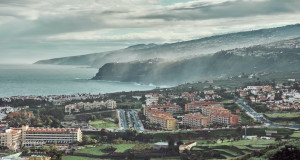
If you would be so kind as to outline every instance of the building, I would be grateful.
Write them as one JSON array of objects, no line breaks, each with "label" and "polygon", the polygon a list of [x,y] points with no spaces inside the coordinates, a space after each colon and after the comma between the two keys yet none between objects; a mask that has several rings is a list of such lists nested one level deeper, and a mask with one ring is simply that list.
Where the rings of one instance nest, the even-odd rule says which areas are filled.
[{"label": "building", "polygon": [[212,102],[198,101],[194,101],[196,102],[187,103],[185,106],[185,111],[190,112],[197,112],[201,111],[201,108],[207,106],[212,106],[210,105],[218,106],[222,107],[223,105],[220,103],[216,102]]},{"label": "building", "polygon": [[227,109],[222,108],[224,107],[216,106],[205,106],[207,107],[203,107],[201,108],[202,112],[203,115],[208,116],[212,113],[215,112],[224,112],[229,113],[231,112]]},{"label": "building", "polygon": [[115,109],[117,107],[116,102],[117,101],[110,100],[105,101],[107,102],[100,101],[102,102],[94,101],[93,103],[87,102],[86,103],[82,102],[77,103],[73,104],[70,104],[65,106],[65,112],[69,113],[70,115],[73,112],[81,112],[82,110],[87,111],[91,110],[110,109]]},{"label": "building", "polygon": [[170,117],[173,116],[171,114],[160,110],[151,110],[147,111],[146,115],[145,115],[148,120],[150,116],[157,114],[163,114]]},{"label": "building", "polygon": [[7,115],[9,116],[7,117],[12,118],[19,115],[26,114],[24,115],[28,116],[28,118],[33,118],[34,116],[32,112],[25,112],[19,111],[17,112],[12,112]]},{"label": "building", "polygon": [[190,151],[192,148],[193,147],[197,145],[197,142],[193,141],[186,143],[179,146],[179,153],[182,153],[186,150]]},{"label": "building", "polygon": [[210,113],[209,117],[210,119],[210,123],[217,123],[229,125],[238,125],[239,121],[239,116],[232,114],[228,112],[212,112],[214,113]]},{"label": "building", "polygon": [[58,144],[68,144],[76,141],[81,142],[82,140],[82,133],[80,129],[81,128],[42,128],[36,127],[22,126],[22,138],[24,146],[28,147],[35,146],[41,146],[45,144],[52,144],[55,142]]},{"label": "building", "polygon": [[145,103],[146,101],[146,106],[149,106],[157,103],[159,99],[159,95],[157,94],[146,94],[145,97],[146,98]]},{"label": "building", "polygon": [[165,114],[156,114],[149,116],[149,118],[151,123],[155,123],[160,124],[161,128],[164,130],[175,130],[176,128],[176,119]]},{"label": "building", "polygon": [[154,150],[167,149],[168,147],[168,142],[158,142],[153,144],[153,148]]},{"label": "building", "polygon": [[144,107],[144,115],[146,115],[149,110],[158,110],[166,112],[172,114],[176,113],[180,113],[181,111],[181,107],[177,105],[150,105],[152,106]]},{"label": "building", "polygon": [[14,151],[19,148],[20,144],[21,136],[21,130],[19,129],[7,129],[1,133],[0,134],[0,138],[1,146],[4,146],[10,149],[10,150],[14,150]]},{"label": "building", "polygon": [[81,128],[38,128],[26,126],[22,126],[22,128],[15,128],[7,129],[1,133],[0,134],[0,140],[1,144],[0,145],[3,146],[7,147],[12,150],[15,150],[19,148],[20,148],[21,141],[25,147],[37,146],[41,146],[47,144],[53,144],[54,142],[61,145],[64,144],[68,144],[77,141],[81,142],[82,140],[82,133],[80,129]]},{"label": "building", "polygon": [[207,127],[210,123],[210,118],[208,117],[206,117],[198,113],[189,113],[191,114],[187,114],[183,115],[183,120],[182,118],[183,124],[184,125],[186,125],[191,127],[192,128],[196,128]]}]

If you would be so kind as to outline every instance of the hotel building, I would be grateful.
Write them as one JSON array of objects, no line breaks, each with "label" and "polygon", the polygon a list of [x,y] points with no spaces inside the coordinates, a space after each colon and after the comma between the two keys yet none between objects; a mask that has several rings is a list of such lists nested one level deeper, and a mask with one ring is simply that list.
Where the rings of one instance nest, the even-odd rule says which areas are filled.
[{"label": "hotel building", "polygon": [[25,126],[22,126],[22,128],[16,128],[8,129],[1,133],[0,139],[1,143],[1,146],[5,146],[11,149],[16,149],[20,147],[21,140],[25,147],[37,146],[41,146],[47,144],[53,144],[54,142],[61,145],[66,144],[67,144],[78,141],[81,142],[82,140],[82,133],[80,129],[81,128],[41,128]]}]

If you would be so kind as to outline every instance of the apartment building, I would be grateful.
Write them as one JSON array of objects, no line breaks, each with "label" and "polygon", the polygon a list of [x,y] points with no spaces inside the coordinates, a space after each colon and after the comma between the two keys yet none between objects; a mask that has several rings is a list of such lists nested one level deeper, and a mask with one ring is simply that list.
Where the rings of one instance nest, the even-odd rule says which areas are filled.
[{"label": "apartment building", "polygon": [[170,117],[172,116],[172,114],[159,110],[151,110],[147,111],[146,115],[145,115],[148,120],[150,116],[157,114],[163,114]]},{"label": "apartment building", "polygon": [[229,113],[231,112],[227,109],[222,108],[224,107],[216,106],[205,106],[207,107],[203,107],[201,108],[202,112],[203,115],[208,116],[212,113],[215,112],[220,112]]},{"label": "apartment building", "polygon": [[213,102],[197,101],[193,101],[195,102],[187,103],[185,106],[185,111],[190,112],[197,112],[201,111],[202,106],[203,107],[210,106],[214,105],[212,106],[217,106],[221,107],[223,106],[222,103],[217,102]]},{"label": "apartment building", "polygon": [[41,146],[47,144],[53,144],[54,142],[61,145],[71,143],[75,141],[82,141],[82,133],[80,129],[81,128],[39,128],[26,126],[22,126],[22,128],[15,128],[7,129],[1,133],[0,134],[0,138],[1,146],[5,146],[9,148],[10,149],[15,150],[19,148],[22,140],[22,144],[26,147],[37,146]]},{"label": "apartment building", "polygon": [[42,128],[36,127],[22,126],[22,138],[24,146],[28,147],[33,146],[41,146],[45,144],[52,144],[55,142],[58,144],[68,144],[77,141],[81,142],[82,140],[82,133],[80,129],[81,128]]},{"label": "apartment building", "polygon": [[1,146],[5,146],[9,148],[10,150],[14,150],[14,151],[19,148],[20,144],[21,134],[21,130],[19,129],[7,129],[1,133],[0,134],[0,138]]},{"label": "apartment building", "polygon": [[97,109],[115,109],[117,107],[116,102],[117,101],[112,100],[108,100],[104,102],[102,100],[101,102],[95,101],[91,103],[89,102],[83,103],[85,102],[74,103],[76,104],[70,104],[65,106],[65,112],[69,113],[70,115],[73,112],[80,112],[82,110],[87,111]]},{"label": "apartment building", "polygon": [[149,118],[151,123],[156,123],[161,124],[159,125],[163,128],[161,129],[168,130],[175,130],[176,128],[176,119],[169,116],[165,114],[156,114],[149,116]]},{"label": "apartment building", "polygon": [[207,127],[210,123],[210,118],[208,117],[206,117],[199,113],[189,113],[191,114],[187,114],[183,115],[183,119],[182,120],[183,124],[191,127],[192,128],[196,128]]},{"label": "apartment building", "polygon": [[238,125],[239,121],[239,116],[226,112],[214,112],[209,115],[210,121],[210,123],[219,123],[229,125]]},{"label": "apartment building", "polygon": [[172,114],[181,112],[181,107],[177,105],[150,105],[152,106],[144,107],[144,115],[146,115],[149,110],[158,110],[166,112]]}]

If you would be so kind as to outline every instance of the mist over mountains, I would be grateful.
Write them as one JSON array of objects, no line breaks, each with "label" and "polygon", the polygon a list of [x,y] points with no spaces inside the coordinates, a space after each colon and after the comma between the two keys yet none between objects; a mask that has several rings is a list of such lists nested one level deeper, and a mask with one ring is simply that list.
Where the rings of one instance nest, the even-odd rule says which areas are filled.
[{"label": "mist over mountains", "polygon": [[282,27],[250,31],[226,34],[213,36],[194,40],[174,43],[158,44],[140,44],[128,47],[124,49],[106,52],[96,53],[78,56],[67,57],[51,59],[47,60],[41,60],[35,63],[40,64],[46,64],[69,65],[80,65],[91,66],[96,68],[100,68],[107,63],[118,63],[134,61],[141,61],[158,58],[166,59],[170,60],[186,58],[190,58],[194,56],[212,54],[219,51],[237,48],[248,47],[254,45],[262,44],[267,43],[293,38],[300,36],[300,24],[296,24]]},{"label": "mist over mountains", "polygon": [[186,82],[213,79],[239,75],[243,73],[272,72],[280,72],[300,70],[300,37],[300,24],[282,27],[244,32],[234,33],[209,37],[195,40],[162,45],[154,44],[138,44],[121,50],[78,56],[69,57],[38,61],[37,63],[42,64],[82,65],[86,65],[99,68],[99,72],[91,79],[98,80],[103,80],[129,82],[136,82],[145,84],[168,85],[174,85]]},{"label": "mist over mountains", "polygon": [[299,38],[263,45],[259,45],[243,48],[228,50],[224,51],[220,51],[212,55],[201,56],[177,61],[166,61],[161,59],[157,59],[145,61],[140,61],[125,63],[109,63],[100,68],[98,74],[92,79],[109,80],[144,83],[161,84],[177,84],[194,81],[222,78],[239,75],[243,73],[274,72],[296,71],[300,69],[300,38]]}]

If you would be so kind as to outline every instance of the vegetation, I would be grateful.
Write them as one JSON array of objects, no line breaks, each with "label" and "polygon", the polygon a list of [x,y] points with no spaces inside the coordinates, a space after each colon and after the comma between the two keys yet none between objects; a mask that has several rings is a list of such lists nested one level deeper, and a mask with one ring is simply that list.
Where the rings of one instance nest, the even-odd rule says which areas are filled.
[{"label": "vegetation", "polygon": [[276,122],[291,123],[291,122],[295,123],[300,124],[300,112],[289,112],[285,113],[277,113],[269,114],[265,114],[266,118],[272,121]]},{"label": "vegetation", "polygon": [[94,121],[90,121],[89,124],[96,128],[101,129],[105,128],[108,129],[116,129],[120,128],[117,126],[119,125],[115,123],[108,120],[96,120]]}]

